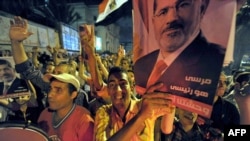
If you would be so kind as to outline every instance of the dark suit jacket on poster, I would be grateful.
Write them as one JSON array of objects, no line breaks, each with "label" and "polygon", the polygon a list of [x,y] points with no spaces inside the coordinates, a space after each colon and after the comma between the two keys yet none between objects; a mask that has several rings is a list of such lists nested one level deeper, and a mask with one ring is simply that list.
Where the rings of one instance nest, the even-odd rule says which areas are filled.
[{"label": "dark suit jacket on poster", "polygon": [[[16,78],[13,82],[11,86],[9,88],[7,92],[6,98],[7,97],[15,97],[14,95],[21,93],[27,93],[29,91],[26,81],[22,79],[18,78]],[[0,84],[0,96],[4,95],[3,94],[4,84],[2,81]]]},{"label": "dark suit jacket on poster", "polygon": [[[159,91],[169,92],[182,97],[191,98],[205,103],[212,104],[220,73],[222,68],[225,52],[225,50],[220,46],[212,43],[208,43],[201,33],[196,37],[196,38],[172,63],[162,75],[157,82],[162,82],[165,84],[163,89]],[[136,86],[142,88],[146,88],[147,82],[150,75],[157,60],[159,53],[159,49],[142,57],[136,61],[134,66],[135,78]],[[214,96],[210,97],[198,96],[200,94],[205,94],[202,92],[208,92],[208,94]]]}]

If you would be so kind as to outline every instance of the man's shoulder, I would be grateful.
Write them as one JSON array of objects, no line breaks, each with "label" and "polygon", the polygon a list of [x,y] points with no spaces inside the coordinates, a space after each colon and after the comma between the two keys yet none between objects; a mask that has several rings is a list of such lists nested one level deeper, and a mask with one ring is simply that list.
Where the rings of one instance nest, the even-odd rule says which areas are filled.
[{"label": "man's shoulder", "polygon": [[80,121],[89,122],[94,122],[94,120],[89,110],[84,107],[77,105],[76,106],[76,107],[70,116],[71,116],[71,119],[79,120],[80,123]]},{"label": "man's shoulder", "polygon": [[104,104],[106,105],[102,105],[98,110],[99,111],[106,111],[107,112],[111,110],[112,108],[112,104]]},{"label": "man's shoulder", "polygon": [[81,116],[81,114],[90,115],[91,114],[89,110],[86,108],[82,106],[78,105],[76,105],[74,112],[75,110],[75,112],[80,114]]},{"label": "man's shoulder", "polygon": [[50,120],[52,117],[53,111],[51,110],[47,107],[40,113],[39,120],[39,121],[44,120]]},{"label": "man's shoulder", "polygon": [[194,40],[194,44],[196,44],[201,47],[199,47],[199,48],[203,47],[202,48],[206,50],[206,52],[220,54],[224,55],[226,50],[224,46],[223,48],[223,46],[211,41],[208,41],[206,37],[201,33],[201,34],[198,35],[200,36],[196,36],[198,37]]},{"label": "man's shoulder", "polygon": [[96,112],[96,116],[98,116],[98,115],[103,117],[106,116],[104,117],[109,116],[111,116],[112,106],[112,104],[105,104],[107,105],[102,105],[101,108],[100,106]]},{"label": "man's shoulder", "polygon": [[160,50],[158,49],[156,50],[155,50],[147,54],[146,54],[139,59],[139,60],[142,59],[149,59],[153,57],[157,57],[159,53]]},{"label": "man's shoulder", "polygon": [[223,98],[222,97],[223,101],[223,104],[227,106],[229,108],[237,108],[237,106],[233,103],[227,99]]},{"label": "man's shoulder", "polygon": [[222,46],[218,44],[214,43],[208,43],[208,47],[209,51],[214,52],[216,52],[220,54],[225,54],[226,49]]},{"label": "man's shoulder", "polygon": [[136,59],[135,64],[149,62],[147,61],[152,62],[153,59],[157,59],[158,55],[160,50],[158,49],[156,50],[151,52],[141,57],[137,60]]},{"label": "man's shoulder", "polygon": [[26,80],[18,77],[16,77],[14,81],[15,82],[27,83],[26,82]]}]

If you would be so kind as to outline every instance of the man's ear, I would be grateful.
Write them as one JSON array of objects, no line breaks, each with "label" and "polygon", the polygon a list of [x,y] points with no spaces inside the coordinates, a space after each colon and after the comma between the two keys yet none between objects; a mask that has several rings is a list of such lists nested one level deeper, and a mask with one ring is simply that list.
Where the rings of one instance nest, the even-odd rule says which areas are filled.
[{"label": "man's ear", "polygon": [[201,11],[202,15],[204,15],[206,11],[209,4],[209,1],[211,0],[202,0],[201,7]]},{"label": "man's ear", "polygon": [[73,91],[72,95],[70,96],[74,99],[77,97],[78,93],[77,91]]}]

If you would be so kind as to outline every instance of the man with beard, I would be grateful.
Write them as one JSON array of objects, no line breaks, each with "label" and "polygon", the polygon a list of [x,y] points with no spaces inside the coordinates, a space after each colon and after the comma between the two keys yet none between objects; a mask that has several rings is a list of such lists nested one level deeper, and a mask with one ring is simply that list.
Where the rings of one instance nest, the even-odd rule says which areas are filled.
[{"label": "man with beard", "polygon": [[0,80],[1,78],[0,87],[0,112],[1,116],[0,117],[0,121],[6,121],[6,120],[8,116],[11,111],[9,109],[11,106],[10,101],[8,98],[8,97],[12,97],[12,98],[17,97],[19,97],[14,95],[19,95],[20,91],[23,92],[28,92],[29,90],[25,80],[21,79],[16,76],[16,72],[15,69],[9,61],[5,59],[0,59]]},{"label": "man with beard", "polygon": [[[213,43],[209,43],[203,35],[200,27],[201,21],[209,4],[209,0],[154,0],[153,14],[152,21],[154,27],[155,37],[159,47],[159,49],[148,54],[136,60],[134,67],[136,87],[137,93],[143,95],[148,87],[159,82],[164,83],[164,87],[158,91],[169,92],[181,97],[185,97],[189,99],[195,99],[205,103],[210,104],[213,102],[213,97],[210,93],[214,94],[224,59],[225,51],[221,46]],[[197,93],[186,91],[182,91],[183,88],[189,88],[197,92],[206,93],[206,96],[197,96]],[[162,62],[161,66],[162,70],[157,67],[158,62]],[[155,76],[155,72],[161,76]],[[204,80],[204,83],[199,80]]]},{"label": "man with beard", "polygon": [[4,97],[7,97],[7,95],[20,93],[21,92],[28,92],[28,87],[25,80],[21,79],[16,76],[16,73],[15,68],[13,68],[11,63],[8,60],[4,59],[0,59],[0,77],[2,81],[0,84],[0,95]]}]

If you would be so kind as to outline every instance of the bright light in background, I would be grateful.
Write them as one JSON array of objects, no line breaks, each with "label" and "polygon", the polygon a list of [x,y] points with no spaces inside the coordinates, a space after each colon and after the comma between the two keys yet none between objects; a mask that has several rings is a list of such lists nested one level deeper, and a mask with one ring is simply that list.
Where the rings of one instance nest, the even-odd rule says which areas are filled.
[{"label": "bright light in background", "polygon": [[69,26],[69,25],[61,23],[61,30],[60,34],[62,42],[63,48],[68,51],[80,51],[79,40],[79,38],[78,31]]},{"label": "bright light in background", "polygon": [[102,38],[97,36],[95,36],[95,40],[96,44],[95,42],[96,48],[96,50],[102,50]]}]

